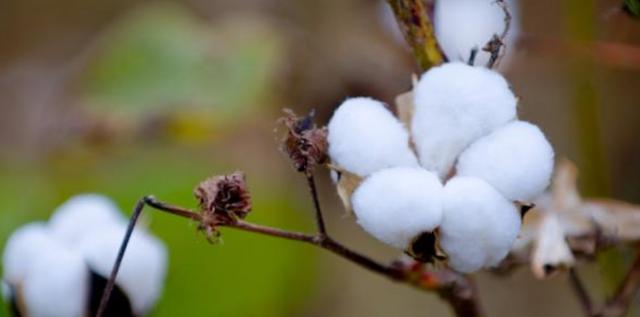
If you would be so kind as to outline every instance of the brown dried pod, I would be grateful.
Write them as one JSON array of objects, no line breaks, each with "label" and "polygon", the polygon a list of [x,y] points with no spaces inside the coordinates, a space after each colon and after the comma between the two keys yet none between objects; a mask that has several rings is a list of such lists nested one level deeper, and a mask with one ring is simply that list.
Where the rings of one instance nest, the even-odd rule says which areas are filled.
[{"label": "brown dried pod", "polygon": [[251,198],[247,186],[244,173],[238,171],[228,175],[214,176],[207,179],[200,183],[193,192],[199,201],[200,207],[205,225],[214,225],[218,222],[228,221],[232,221],[238,218],[244,219],[252,209]]},{"label": "brown dried pod", "polygon": [[314,111],[304,117],[298,117],[292,110],[286,109],[284,111],[285,115],[279,120],[287,127],[287,132],[283,140],[283,149],[291,159],[296,170],[300,172],[311,172],[314,167],[327,161],[328,157],[327,153],[328,145],[326,128],[319,128],[313,123]]}]

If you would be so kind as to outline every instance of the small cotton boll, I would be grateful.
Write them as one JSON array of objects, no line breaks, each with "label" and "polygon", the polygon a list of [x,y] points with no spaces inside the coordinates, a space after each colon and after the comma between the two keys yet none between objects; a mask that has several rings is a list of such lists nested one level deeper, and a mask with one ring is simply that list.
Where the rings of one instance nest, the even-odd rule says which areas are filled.
[{"label": "small cotton boll", "polygon": [[417,166],[417,160],[409,146],[409,135],[404,127],[382,103],[371,98],[359,97],[345,100],[336,110],[328,125],[328,132],[329,154],[333,162],[349,172],[365,177],[371,173],[384,168],[400,166]]},{"label": "small cotton boll", "polygon": [[30,264],[40,260],[40,254],[51,245],[51,238],[47,228],[44,223],[32,223],[21,227],[10,236],[4,249],[3,260],[4,281],[12,285],[16,285],[21,283],[25,276]]},{"label": "small cotton boll", "polygon": [[537,126],[523,121],[514,121],[475,142],[460,155],[457,166],[457,174],[463,176],[470,176],[482,178],[494,187],[510,200],[515,201],[531,201],[541,194],[545,188],[549,185],[554,165],[554,154],[553,149],[544,135]]},{"label": "small cotton boll", "polygon": [[55,210],[49,221],[50,229],[54,237],[70,245],[77,245],[86,235],[90,234],[100,227],[116,225],[116,226],[123,225],[125,221],[116,205],[111,200],[104,196],[95,194],[85,194],[72,197]]},{"label": "small cotton boll", "polygon": [[[120,287],[130,300],[133,312],[138,316],[143,315],[152,308],[162,291],[167,268],[167,252],[163,243],[146,232],[136,229],[131,237],[115,283]],[[106,228],[86,238],[79,246],[80,251],[83,255],[89,267],[95,272],[105,278],[109,277],[125,232],[125,227],[120,228]]]},{"label": "small cotton boll", "polygon": [[510,121],[516,117],[516,106],[517,100],[509,88],[505,79],[499,73],[483,68],[472,67],[462,63],[448,63],[441,66],[433,68],[422,76],[414,90],[415,112],[412,121],[412,133],[422,166],[437,173],[442,178],[446,176],[453,165],[458,155],[473,141]]},{"label": "small cotton boll", "polygon": [[442,216],[442,186],[435,175],[421,168],[405,167],[397,167],[382,170],[371,175],[357,188],[352,197],[353,210],[357,217],[358,224],[367,232],[381,241],[399,249],[406,249],[412,240],[423,233],[432,231],[440,224]]},{"label": "small cotton boll", "polygon": [[443,211],[443,219],[440,229],[440,245],[449,258],[449,266],[458,271],[466,273],[476,271],[482,268],[495,266],[506,256],[515,240],[520,229],[521,223],[520,215],[514,204],[508,201],[496,190],[481,179],[464,177],[455,177],[448,181],[444,188]]},{"label": "small cotton boll", "polygon": [[38,253],[38,258],[32,262],[20,289],[26,311],[25,315],[32,317],[81,317],[86,315],[86,311],[89,286],[89,271],[82,257],[79,253],[69,249],[57,243],[52,242],[47,248]]},{"label": "small cotton boll", "polygon": [[[434,9],[434,26],[436,37],[444,53],[450,61],[457,61],[468,62],[471,52],[474,48],[478,48],[474,66],[485,66],[490,58],[490,53],[482,50],[495,34],[502,35],[505,25],[505,15],[501,7],[493,0],[437,0]],[[512,17],[510,29],[505,40],[505,44],[507,55],[503,56],[500,62],[502,66],[509,61],[506,59],[514,49],[514,44],[519,32],[519,25],[517,0],[506,1]]]}]

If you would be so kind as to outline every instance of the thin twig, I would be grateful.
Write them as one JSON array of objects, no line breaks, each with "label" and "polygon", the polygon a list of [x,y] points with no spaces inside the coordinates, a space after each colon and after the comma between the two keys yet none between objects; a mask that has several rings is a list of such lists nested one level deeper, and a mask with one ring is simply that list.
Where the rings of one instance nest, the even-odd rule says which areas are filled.
[{"label": "thin twig", "polygon": [[594,315],[594,306],[592,301],[590,297],[575,268],[571,268],[568,272],[569,282],[581,305],[586,316],[590,317]]},{"label": "thin twig", "polygon": [[392,9],[405,39],[411,48],[418,64],[422,71],[426,71],[433,66],[439,65],[445,61],[445,57],[441,50],[435,37],[433,26],[423,0],[386,0]]},{"label": "thin twig", "polygon": [[634,261],[617,290],[613,298],[609,301],[600,314],[596,316],[609,317],[621,316],[626,313],[635,295],[640,287],[640,245],[635,252],[638,252]]},{"label": "thin twig", "polygon": [[145,206],[145,198],[138,200],[131,217],[123,240],[120,247],[108,281],[103,292],[99,306],[95,317],[101,317],[106,310],[109,299],[115,285],[115,281],[129,241],[136,223]]},{"label": "thin twig", "polygon": [[318,193],[313,174],[310,171],[305,174],[307,181],[308,187],[313,200],[314,208],[316,213],[315,215],[317,226],[318,231],[321,236],[326,236],[327,233],[322,211],[320,206]]}]

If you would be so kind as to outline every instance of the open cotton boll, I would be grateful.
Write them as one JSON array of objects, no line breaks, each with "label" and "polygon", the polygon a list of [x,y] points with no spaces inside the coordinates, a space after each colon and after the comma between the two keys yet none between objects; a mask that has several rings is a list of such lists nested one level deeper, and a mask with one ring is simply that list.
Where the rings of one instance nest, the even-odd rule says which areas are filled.
[{"label": "open cotton boll", "polygon": [[414,90],[415,112],[412,121],[412,129],[413,139],[418,151],[420,162],[427,169],[437,172],[440,177],[446,176],[460,153],[475,140],[516,117],[516,106],[517,100],[509,88],[505,79],[499,74],[485,68],[472,67],[462,63],[448,63],[431,69],[422,76]]},{"label": "open cotton boll", "polygon": [[104,196],[96,194],[84,194],[72,197],[55,210],[49,221],[49,225],[52,235],[56,238],[70,245],[76,245],[87,235],[92,233],[98,228],[109,226],[120,226],[126,223],[118,208],[110,199]]},{"label": "open cotton boll", "polygon": [[32,223],[21,227],[10,236],[5,247],[2,261],[3,265],[4,281],[11,285],[17,285],[21,283],[25,276],[30,264],[34,262],[41,261],[40,254],[50,247],[52,242],[47,228],[44,223]]},{"label": "open cotton boll", "polygon": [[20,289],[22,293],[22,298],[26,311],[25,315],[32,317],[81,317],[86,315],[86,311],[89,285],[89,271],[82,257],[78,252],[68,249],[59,243],[51,242],[47,248],[39,251],[37,259],[32,261]]},{"label": "open cotton boll", "polygon": [[[120,287],[130,300],[133,312],[138,316],[143,315],[151,309],[161,293],[167,269],[167,252],[163,243],[144,231],[135,230],[130,240],[115,283]],[[125,232],[125,227],[118,228],[106,228],[86,238],[79,246],[80,251],[83,255],[88,265],[93,271],[108,279]]]},{"label": "open cotton boll", "polygon": [[455,177],[448,181],[444,188],[443,211],[443,219],[440,229],[440,245],[449,258],[449,266],[457,271],[466,273],[476,271],[482,268],[495,266],[506,256],[515,240],[520,229],[521,223],[520,215],[514,204],[506,200],[498,191],[481,179],[466,177]]},{"label": "open cotton boll", "polygon": [[[505,26],[505,14],[501,7],[493,0],[436,0],[434,12],[434,26],[436,37],[443,51],[449,60],[467,62],[473,49],[478,49],[474,65],[479,66],[486,66],[491,54],[482,50],[495,34],[501,35]],[[517,0],[506,1],[512,17],[510,29],[504,42],[507,50],[507,55],[502,57],[501,65],[507,62],[506,58],[513,49],[513,44],[519,32],[519,25]]]},{"label": "open cotton boll", "polygon": [[543,134],[537,126],[523,121],[514,121],[498,129],[492,133],[478,140],[462,153],[457,163],[457,174],[463,176],[470,176],[482,178],[494,187],[510,200],[515,201],[531,201],[541,194],[545,188],[549,185],[554,165],[554,154],[553,149]]},{"label": "open cotton boll", "polygon": [[371,175],[356,189],[352,197],[353,210],[357,217],[358,224],[367,232],[381,241],[399,249],[406,249],[412,240],[423,233],[432,231],[440,224],[442,217],[442,186],[435,175],[421,168],[407,167],[397,167],[382,170]]},{"label": "open cotton boll", "polygon": [[409,145],[409,135],[404,127],[382,103],[373,99],[364,97],[346,99],[336,110],[328,125],[328,132],[329,154],[333,162],[342,168],[350,172],[364,177],[375,171],[385,168],[399,166],[417,166],[417,160]]}]

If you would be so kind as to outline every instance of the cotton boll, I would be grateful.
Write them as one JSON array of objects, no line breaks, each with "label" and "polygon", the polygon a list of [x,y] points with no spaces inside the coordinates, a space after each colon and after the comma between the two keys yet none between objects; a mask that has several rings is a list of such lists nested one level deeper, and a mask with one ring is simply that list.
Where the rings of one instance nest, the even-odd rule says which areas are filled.
[{"label": "cotton boll", "polygon": [[497,189],[508,199],[514,201],[531,201],[539,195],[549,184],[554,164],[554,151],[544,135],[537,126],[523,121],[514,121],[478,140],[462,153],[457,164],[457,174],[463,176],[470,176],[482,178]]},{"label": "cotton boll", "polygon": [[4,281],[12,285],[20,284],[24,278],[31,263],[40,261],[40,254],[51,245],[50,236],[45,224],[41,223],[32,223],[24,226],[15,231],[9,238],[4,250],[3,261]]},{"label": "cotton boll", "polygon": [[361,176],[366,176],[373,172],[384,168],[400,166],[417,166],[417,160],[409,146],[409,135],[404,127],[382,103],[371,98],[359,97],[347,99],[338,107],[330,121],[328,127],[329,154],[333,162],[348,171]]},{"label": "cotton boll", "polygon": [[[442,49],[449,60],[467,62],[473,49],[478,49],[474,65],[479,66],[486,66],[491,54],[481,49],[493,38],[494,34],[502,35],[505,25],[505,15],[501,7],[497,5],[495,0],[436,0],[434,14],[434,22],[435,34]],[[514,44],[519,32],[519,25],[517,1],[506,1],[512,17],[510,29],[505,40],[505,44],[507,55],[502,57],[501,66],[508,62],[509,53],[514,49]]]},{"label": "cotton boll", "polygon": [[81,255],[57,243],[52,242],[46,249],[40,250],[36,259],[30,263],[29,269],[21,286],[22,297],[26,311],[25,315],[32,317],[78,317],[85,316],[86,312],[89,283],[89,272]]},{"label": "cotton boll", "polygon": [[462,63],[448,63],[441,66],[433,68],[423,75],[414,90],[415,113],[412,122],[412,133],[418,152],[421,164],[426,168],[437,173],[441,177],[446,176],[460,153],[475,140],[516,117],[516,107],[517,99],[510,90],[506,81],[501,75],[493,71],[483,68],[472,67]]},{"label": "cotton boll", "polygon": [[50,219],[49,224],[52,234],[56,238],[70,245],[77,245],[85,236],[90,234],[98,228],[106,226],[119,226],[124,224],[125,222],[117,206],[111,200],[104,196],[95,194],[85,194],[75,196],[68,200],[56,209]]},{"label": "cotton boll", "polygon": [[406,249],[412,240],[423,233],[432,231],[440,224],[442,217],[442,186],[435,175],[421,168],[405,167],[396,167],[382,170],[371,175],[357,188],[352,197],[353,210],[356,215],[358,224],[366,231],[378,239],[398,249]]},{"label": "cotton boll", "polygon": [[[167,268],[167,252],[162,242],[144,231],[136,230],[132,236],[128,246],[115,283],[123,290],[130,300],[133,312],[139,316],[143,315],[151,309],[161,293]],[[88,237],[80,244],[79,248],[91,270],[102,276],[107,278],[110,274],[126,229],[122,228],[106,228]]]},{"label": "cotton boll", "polygon": [[460,177],[454,177],[444,186],[443,213],[443,220],[440,229],[440,245],[449,258],[449,266],[460,272],[473,272],[485,267],[495,266],[506,256],[515,240],[520,229],[521,221],[517,208],[490,185],[478,178]]}]

